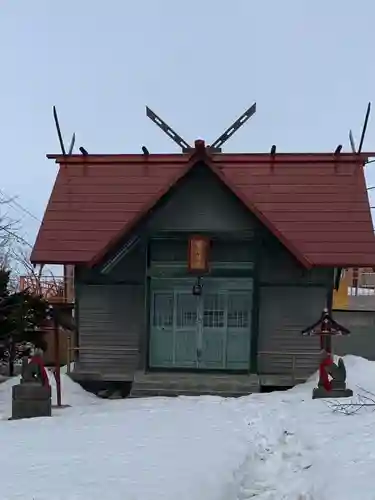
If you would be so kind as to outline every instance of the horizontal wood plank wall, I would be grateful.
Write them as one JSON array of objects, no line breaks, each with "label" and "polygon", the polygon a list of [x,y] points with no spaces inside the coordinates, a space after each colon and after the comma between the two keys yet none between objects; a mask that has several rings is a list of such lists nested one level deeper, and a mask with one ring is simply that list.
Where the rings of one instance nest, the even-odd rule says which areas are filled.
[{"label": "horizontal wood plank wall", "polygon": [[260,298],[261,309],[260,314],[258,354],[258,371],[262,374],[294,375],[298,377],[307,377],[317,369],[320,346],[319,337],[302,337],[301,331],[318,319],[325,305],[326,293],[324,288],[320,287],[305,288],[288,286],[283,287],[279,286],[273,287],[261,287]]},{"label": "horizontal wood plank wall", "polygon": [[144,322],[144,285],[107,285],[85,285],[78,288],[77,292],[79,303],[79,361],[77,365],[77,371],[94,373],[97,377],[116,380],[118,379],[131,380],[138,364],[139,348],[139,341]]},{"label": "horizontal wood plank wall", "polygon": [[333,343],[333,347],[334,353],[340,356],[350,354],[363,357],[370,360],[375,360],[375,311],[351,310],[333,311],[333,318],[351,331],[349,336],[342,336],[334,338]]},{"label": "horizontal wood plank wall", "polygon": [[151,235],[159,231],[202,232],[228,232],[247,231],[255,227],[256,219],[221,181],[205,167],[195,167],[166,199],[164,204],[150,218],[147,224]]},{"label": "horizontal wood plank wall", "polygon": [[[243,268],[245,263],[247,268],[252,268],[252,264],[254,260],[254,242],[250,237],[243,241],[239,240],[226,240],[221,234],[221,239],[214,235],[210,248],[209,259],[211,267],[219,263],[227,264],[232,268]],[[170,265],[174,263],[178,263],[182,266],[187,276],[188,274],[188,265],[187,261],[188,251],[188,236],[182,235],[177,239],[153,239],[150,243],[150,258],[151,264],[163,264]],[[239,238],[241,237],[242,233],[240,233]]]},{"label": "horizontal wood plank wall", "polygon": [[333,269],[329,268],[314,268],[310,270],[303,267],[273,236],[267,235],[261,244],[259,278],[262,285],[284,285],[307,286],[316,285],[328,288],[333,285]]},{"label": "horizontal wood plank wall", "polygon": [[320,342],[319,337],[311,338],[302,336],[301,331],[318,320],[326,304],[328,290],[333,284],[333,269],[318,269],[306,270],[295,259],[276,239],[269,234],[265,234],[263,238],[259,272],[259,308],[258,369],[259,374],[286,375],[298,378],[305,378],[312,374],[318,367],[319,362]]}]

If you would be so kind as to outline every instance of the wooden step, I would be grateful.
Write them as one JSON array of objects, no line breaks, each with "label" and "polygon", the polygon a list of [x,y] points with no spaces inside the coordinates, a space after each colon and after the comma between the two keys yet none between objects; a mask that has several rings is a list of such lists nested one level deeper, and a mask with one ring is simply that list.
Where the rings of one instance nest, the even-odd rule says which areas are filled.
[{"label": "wooden step", "polygon": [[141,397],[164,396],[172,397],[182,395],[190,396],[211,395],[215,395],[225,397],[239,397],[259,391],[259,381],[257,375],[236,375],[181,373],[136,373],[130,395],[130,397]]},{"label": "wooden step", "polygon": [[128,398],[138,398],[161,397],[175,397],[184,396],[189,397],[212,396],[216,396],[226,398],[236,398],[246,396],[250,394],[255,392],[259,392],[258,389],[250,392],[243,392],[229,391],[231,392],[213,390],[211,391],[196,391],[179,389],[175,391],[166,389],[158,389],[156,388],[152,390],[141,389],[137,389],[130,394]]}]

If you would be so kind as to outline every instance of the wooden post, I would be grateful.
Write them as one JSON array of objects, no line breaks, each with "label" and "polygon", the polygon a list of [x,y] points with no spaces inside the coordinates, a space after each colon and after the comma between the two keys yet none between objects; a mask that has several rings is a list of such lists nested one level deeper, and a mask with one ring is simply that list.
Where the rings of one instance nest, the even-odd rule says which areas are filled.
[{"label": "wooden post", "polygon": [[61,384],[60,361],[60,357],[59,326],[55,317],[54,320],[54,343],[55,365],[55,378],[56,382],[57,402],[57,407],[61,407],[62,403],[61,398]]},{"label": "wooden post", "polygon": [[70,374],[71,370],[70,368],[71,362],[71,337],[69,336],[67,336],[67,370],[67,374]]},{"label": "wooden post", "polygon": [[292,382],[294,386],[295,384],[295,373],[296,363],[295,354],[292,354]]}]

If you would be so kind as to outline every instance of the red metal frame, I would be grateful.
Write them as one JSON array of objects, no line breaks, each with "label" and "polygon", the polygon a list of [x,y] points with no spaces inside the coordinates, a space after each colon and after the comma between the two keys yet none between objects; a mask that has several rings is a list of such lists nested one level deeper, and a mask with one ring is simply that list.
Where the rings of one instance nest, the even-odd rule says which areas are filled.
[{"label": "red metal frame", "polygon": [[58,277],[52,276],[44,276],[40,277],[31,274],[20,276],[19,286],[21,291],[29,289],[31,294],[40,295],[51,303],[69,303],[74,302],[73,276]]}]

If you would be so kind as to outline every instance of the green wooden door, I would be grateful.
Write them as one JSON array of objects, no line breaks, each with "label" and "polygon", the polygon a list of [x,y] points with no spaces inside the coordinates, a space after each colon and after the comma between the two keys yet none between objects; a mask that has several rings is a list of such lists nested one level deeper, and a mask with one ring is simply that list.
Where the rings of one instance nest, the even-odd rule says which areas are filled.
[{"label": "green wooden door", "polygon": [[197,368],[198,363],[197,352],[197,330],[198,298],[191,293],[193,281],[188,287],[185,281],[158,280],[157,284],[151,289],[150,347],[149,352],[149,367],[160,368],[174,367],[179,368]]},{"label": "green wooden door", "polygon": [[203,318],[203,327],[201,331],[201,341],[202,351],[198,361],[199,367],[203,369],[230,370],[244,370],[249,369],[250,357],[252,299],[252,280],[246,279],[237,279],[217,280],[213,279],[208,281],[203,288],[202,302]]},{"label": "green wooden door", "polygon": [[202,369],[225,369],[226,347],[226,329],[227,307],[227,295],[226,291],[220,290],[215,290],[211,287],[206,292],[203,288],[203,293],[201,297],[200,304],[203,312],[202,316],[203,322],[202,328],[198,332],[199,337],[198,356],[199,367]]},{"label": "green wooden door", "polygon": [[151,367],[167,367],[209,370],[244,370],[249,369],[251,328],[252,294],[252,283],[250,279],[224,280],[206,279],[203,285],[203,292],[201,296],[193,296],[191,283],[183,280],[163,280],[163,285],[153,289],[151,293],[151,319],[149,363]]},{"label": "green wooden door", "polygon": [[192,294],[190,289],[185,290],[175,290],[175,305],[176,309],[175,328],[174,364],[177,367],[197,368],[197,354],[198,330],[197,326],[198,304],[198,298]]},{"label": "green wooden door", "polygon": [[151,316],[150,321],[151,325],[150,332],[150,351],[149,364],[153,367],[168,367],[173,366],[174,356],[174,295],[173,291],[161,291],[153,292],[151,296]]}]

